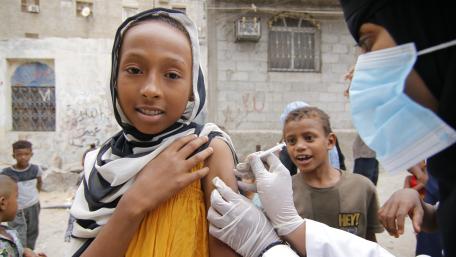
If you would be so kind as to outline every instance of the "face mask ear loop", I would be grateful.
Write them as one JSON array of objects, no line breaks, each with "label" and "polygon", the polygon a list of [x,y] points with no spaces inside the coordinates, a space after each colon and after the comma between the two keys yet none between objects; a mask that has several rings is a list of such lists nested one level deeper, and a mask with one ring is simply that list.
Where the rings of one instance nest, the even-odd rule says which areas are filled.
[{"label": "face mask ear loop", "polygon": [[431,47],[418,51],[417,55],[422,55],[436,51],[450,47],[455,46],[456,44],[456,39],[445,43],[444,43]]}]

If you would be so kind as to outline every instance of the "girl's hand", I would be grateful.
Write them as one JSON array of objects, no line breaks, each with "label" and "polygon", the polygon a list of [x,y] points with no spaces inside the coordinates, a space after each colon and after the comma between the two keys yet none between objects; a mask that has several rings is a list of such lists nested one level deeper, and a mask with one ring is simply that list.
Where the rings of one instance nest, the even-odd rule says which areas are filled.
[{"label": "girl's hand", "polygon": [[136,215],[142,215],[154,209],[163,202],[167,200],[177,192],[193,182],[205,176],[209,172],[209,168],[205,167],[192,173],[189,172],[193,167],[207,159],[213,153],[213,148],[209,147],[189,158],[188,157],[209,140],[207,137],[198,137],[195,135],[189,135],[175,141],[156,157],[147,164],[137,176],[135,181],[131,188],[123,195],[121,202],[130,206],[132,211],[136,210]]}]

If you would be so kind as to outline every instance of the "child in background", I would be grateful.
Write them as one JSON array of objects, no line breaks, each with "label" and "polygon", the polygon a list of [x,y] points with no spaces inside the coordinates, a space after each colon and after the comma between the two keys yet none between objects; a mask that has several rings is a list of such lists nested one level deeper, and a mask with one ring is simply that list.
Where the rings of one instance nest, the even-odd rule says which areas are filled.
[{"label": "child in background", "polygon": [[365,177],[333,168],[329,161],[329,150],[334,147],[336,139],[331,129],[328,114],[315,107],[303,107],[290,112],[285,119],[283,131],[283,137],[286,144],[288,153],[292,161],[298,168],[298,173],[292,177],[294,203],[299,214],[303,218],[307,218],[324,223],[330,226],[347,231],[372,241],[376,241],[375,233],[384,231],[377,217],[378,201],[375,186]]},{"label": "child in background", "polygon": [[[96,150],[88,153],[84,162],[84,177],[71,208],[71,213],[76,219],[72,233],[71,250],[72,256],[152,256],[195,257],[218,256],[237,256],[228,246],[209,236],[205,210],[210,206],[210,194],[213,189],[212,178],[218,176],[237,191],[234,173],[234,149],[229,136],[213,124],[200,125],[192,122],[202,109],[205,102],[205,87],[200,65],[200,58],[197,28],[189,18],[180,11],[157,8],[140,13],[125,20],[117,31],[112,54],[111,92],[115,117],[122,130]],[[209,175],[200,180],[205,175],[209,170]]]},{"label": "child in background", "polygon": [[18,185],[18,210],[14,219],[7,224],[17,231],[20,239],[23,246],[31,249],[35,249],[35,245],[39,232],[39,216],[40,212],[39,191],[41,191],[42,182],[41,177],[43,172],[40,166],[29,163],[33,155],[32,144],[28,141],[24,140],[20,140],[12,144],[13,152],[13,157],[16,161],[16,164],[11,167],[3,169],[2,174],[9,176],[16,180]]},{"label": "child in background", "polygon": [[426,163],[424,160],[419,163],[418,167],[415,166],[409,169],[408,171],[411,175],[406,176],[404,183],[404,188],[411,188],[415,190],[419,193],[421,199],[424,199],[425,195],[426,189],[425,187],[428,179],[428,176],[426,170]]},{"label": "child in background", "polygon": [[[345,162],[345,158],[339,146],[337,138],[336,137],[336,142],[335,146],[329,152],[330,162],[331,166],[337,169],[346,170]],[[301,101],[295,101],[288,104],[284,109],[279,119],[281,126],[283,127],[286,118],[289,113],[294,110],[299,108],[311,106],[305,102]],[[289,156],[285,145],[279,153],[279,158],[284,166],[289,170],[291,175],[295,175],[297,172],[297,168],[291,160]]]},{"label": "child in background", "polygon": [[[18,187],[16,181],[12,178],[8,176],[0,174],[0,223],[5,222],[12,221],[16,215],[17,207]],[[0,225],[0,256],[3,257],[31,257],[40,256],[45,257],[46,255],[42,253],[36,254],[29,248],[23,248],[22,244],[19,239],[16,231],[15,230],[3,225]]]}]

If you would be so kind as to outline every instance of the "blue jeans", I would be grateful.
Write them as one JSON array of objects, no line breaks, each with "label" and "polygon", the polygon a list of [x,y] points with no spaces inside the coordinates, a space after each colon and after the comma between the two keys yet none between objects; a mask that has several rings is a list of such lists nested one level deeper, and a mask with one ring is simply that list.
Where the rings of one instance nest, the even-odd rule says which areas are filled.
[{"label": "blue jeans", "polygon": [[377,184],[379,171],[378,161],[374,158],[356,158],[354,162],[354,166],[353,171],[354,173],[362,175],[370,179],[373,183],[375,185]]},{"label": "blue jeans", "polygon": [[[425,254],[434,257],[443,257],[442,253],[443,247],[442,238],[440,232],[441,231],[437,231],[432,233],[421,232],[417,234],[416,255]],[[424,199],[424,202],[434,205],[439,201],[439,192],[438,183],[436,179],[430,174],[428,174],[429,178],[426,184],[426,191]]]}]

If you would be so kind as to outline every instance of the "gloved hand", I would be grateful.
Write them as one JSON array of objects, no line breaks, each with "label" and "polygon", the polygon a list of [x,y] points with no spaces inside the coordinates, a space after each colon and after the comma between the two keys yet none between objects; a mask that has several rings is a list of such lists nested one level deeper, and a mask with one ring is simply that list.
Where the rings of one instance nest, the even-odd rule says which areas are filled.
[{"label": "gloved hand", "polygon": [[250,200],[243,196],[234,192],[221,180],[217,177],[212,181],[216,188],[211,194],[211,206],[209,209],[207,217],[210,223],[209,230],[210,234],[228,245],[238,253],[246,257],[257,257],[269,245],[280,240],[273,228],[266,217],[260,210],[256,208]]},{"label": "gloved hand", "polygon": [[[293,201],[293,195],[291,177],[289,172],[276,156],[274,154],[270,154],[264,157],[266,164],[270,167],[268,171],[257,153],[255,153],[248,156],[248,165],[244,164],[241,170],[237,165],[237,169],[236,173],[242,177],[248,177],[250,173],[249,170],[251,170],[256,180],[256,188],[260,198],[263,208],[274,227],[280,236],[287,235],[300,226],[304,221],[298,214]],[[244,183],[239,183],[239,187],[244,190],[249,191],[255,188]]]}]

